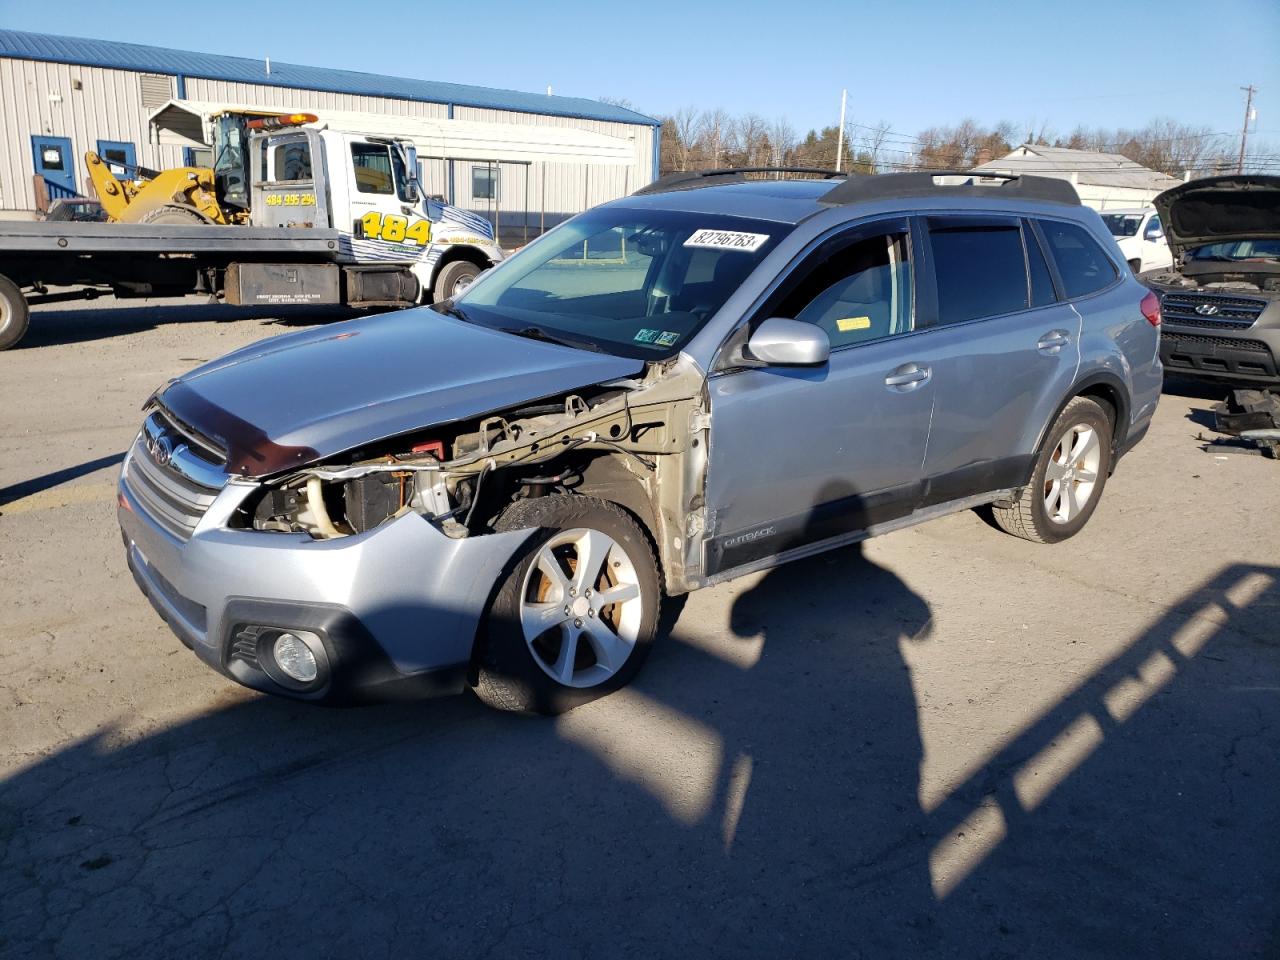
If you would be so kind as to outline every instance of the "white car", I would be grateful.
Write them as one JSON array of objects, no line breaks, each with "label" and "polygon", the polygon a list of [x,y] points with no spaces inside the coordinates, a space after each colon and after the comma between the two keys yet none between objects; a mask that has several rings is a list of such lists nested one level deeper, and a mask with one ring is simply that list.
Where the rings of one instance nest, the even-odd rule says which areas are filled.
[{"label": "white car", "polygon": [[1166,269],[1172,266],[1172,258],[1159,216],[1154,207],[1127,209],[1107,209],[1100,213],[1105,224],[1114,237],[1134,274],[1157,269]]}]

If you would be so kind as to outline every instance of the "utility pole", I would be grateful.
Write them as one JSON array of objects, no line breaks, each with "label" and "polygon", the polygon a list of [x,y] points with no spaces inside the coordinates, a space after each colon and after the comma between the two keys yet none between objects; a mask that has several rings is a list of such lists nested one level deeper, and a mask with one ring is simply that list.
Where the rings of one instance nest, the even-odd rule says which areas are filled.
[{"label": "utility pole", "polygon": [[842,91],[838,136],[837,154],[835,168],[836,172],[840,172],[842,168],[842,159],[847,100],[847,88]]},{"label": "utility pole", "polygon": [[1245,159],[1248,130],[1252,112],[1252,98],[1257,91],[1253,85],[1239,88],[1247,93],[1246,103],[1237,170],[1237,175],[1242,174]]}]

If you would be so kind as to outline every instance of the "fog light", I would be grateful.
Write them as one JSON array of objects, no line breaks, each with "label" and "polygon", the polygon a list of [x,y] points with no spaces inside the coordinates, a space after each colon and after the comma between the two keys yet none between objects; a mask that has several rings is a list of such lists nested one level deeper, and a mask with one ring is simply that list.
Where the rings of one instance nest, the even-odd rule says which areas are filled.
[{"label": "fog light", "polygon": [[291,633],[281,633],[275,641],[272,649],[274,661],[286,675],[299,682],[306,683],[315,680],[318,674],[318,667],[315,655],[303,640]]}]

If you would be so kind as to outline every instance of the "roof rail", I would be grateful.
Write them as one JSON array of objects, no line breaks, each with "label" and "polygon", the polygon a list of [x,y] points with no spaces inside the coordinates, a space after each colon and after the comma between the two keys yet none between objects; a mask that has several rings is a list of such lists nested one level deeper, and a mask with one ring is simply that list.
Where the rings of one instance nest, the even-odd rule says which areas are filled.
[{"label": "roof rail", "polygon": [[[886,199],[935,196],[942,191],[953,191],[960,196],[1043,201],[1080,206],[1080,199],[1071,181],[1059,178],[965,171],[916,171],[911,172],[858,177],[851,177],[825,194],[819,202],[837,205]],[[957,183],[939,182],[958,178],[964,182]]]},{"label": "roof rail", "polygon": [[722,183],[746,181],[746,174],[759,173],[820,174],[827,178],[847,178],[847,173],[824,168],[797,166],[777,166],[773,167],[746,167],[724,168],[696,171],[681,171],[669,174],[633,192],[632,196],[654,194],[717,185]]}]

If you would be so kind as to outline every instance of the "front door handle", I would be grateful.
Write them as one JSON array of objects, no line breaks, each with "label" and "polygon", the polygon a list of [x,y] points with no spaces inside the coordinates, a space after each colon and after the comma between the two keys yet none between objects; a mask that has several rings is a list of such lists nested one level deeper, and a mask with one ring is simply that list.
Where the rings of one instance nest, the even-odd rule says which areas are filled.
[{"label": "front door handle", "polygon": [[1047,354],[1057,354],[1064,347],[1070,343],[1070,339],[1065,331],[1055,330],[1044,334],[1037,343],[1037,349],[1041,352]]},{"label": "front door handle", "polygon": [[915,389],[927,382],[931,376],[931,368],[927,365],[911,362],[897,367],[893,372],[886,376],[884,382],[887,387],[896,392],[904,392]]}]

